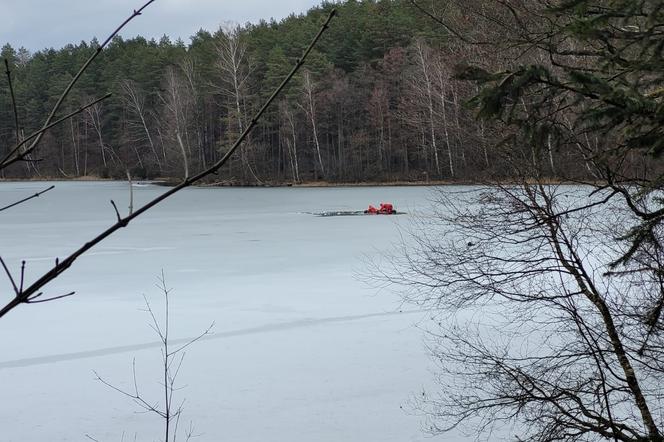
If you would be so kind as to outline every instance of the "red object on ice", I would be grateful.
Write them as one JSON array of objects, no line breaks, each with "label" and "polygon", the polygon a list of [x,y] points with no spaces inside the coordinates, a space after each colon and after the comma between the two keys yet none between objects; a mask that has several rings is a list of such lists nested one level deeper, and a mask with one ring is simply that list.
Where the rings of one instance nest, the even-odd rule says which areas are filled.
[{"label": "red object on ice", "polygon": [[389,203],[381,203],[380,206],[379,213],[382,214],[391,214],[395,211],[393,209],[393,205]]},{"label": "red object on ice", "polygon": [[366,214],[373,214],[388,215],[395,214],[396,212],[393,207],[394,206],[390,203],[381,203],[379,208],[374,207],[373,205],[369,205],[368,209],[363,212]]}]

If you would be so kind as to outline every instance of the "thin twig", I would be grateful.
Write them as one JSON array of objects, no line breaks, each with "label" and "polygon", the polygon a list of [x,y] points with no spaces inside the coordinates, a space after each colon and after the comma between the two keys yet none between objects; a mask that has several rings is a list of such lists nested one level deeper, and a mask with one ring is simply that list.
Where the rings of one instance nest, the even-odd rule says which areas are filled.
[{"label": "thin twig", "polygon": [[26,262],[24,259],[21,264],[21,270],[20,283],[19,292],[22,292],[23,290],[24,280],[25,274]]},{"label": "thin twig", "polygon": [[[134,394],[128,392],[112,384],[104,379],[95,371],[93,371],[98,381],[110,388],[133,400],[133,401],[147,412],[153,412],[161,416],[161,417],[165,417],[164,412],[157,408],[157,404],[153,405],[144,400],[138,392]],[[134,366],[134,378],[135,376],[135,364]]]},{"label": "thin twig", "polygon": [[185,442],[189,442],[192,438],[200,436],[198,435],[194,435],[194,428],[193,423],[194,422],[190,421],[190,424],[186,434],[186,438]]},{"label": "thin twig", "polygon": [[[162,342],[164,341],[164,334],[161,329],[161,328],[147,297],[143,294],[144,301],[146,305],[146,310],[149,314],[153,322],[149,325],[155,332],[159,337]],[[169,293],[166,290],[165,293]]]},{"label": "thin twig", "polygon": [[18,296],[20,292],[14,280],[12,275],[2,257],[0,257],[0,262],[4,269],[6,274],[11,282],[15,292],[17,296]]},{"label": "thin twig", "polygon": [[495,42],[483,41],[473,41],[467,38],[459,31],[450,26],[450,25],[434,14],[420,5],[414,0],[410,0],[410,2],[414,7],[437,23],[441,25],[445,29],[457,38],[463,42],[468,44],[475,45],[495,45]]},{"label": "thin twig", "polygon": [[110,202],[112,205],[114,209],[117,219],[118,222],[121,222],[122,220],[122,218],[117,207],[117,206],[113,200],[110,200]]},{"label": "thin twig", "polygon": [[171,356],[175,355],[201,339],[206,336],[210,334],[211,334],[211,330],[215,327],[216,323],[212,321],[212,324],[202,333],[174,351],[170,352],[169,356]]},{"label": "thin twig", "polygon": [[288,75],[276,89],[252,119],[250,123],[226,154],[216,163],[209,168],[185,180],[178,185],[147,203],[134,212],[113,225],[86,243],[42,276],[30,286],[4,306],[0,311],[0,319],[27,299],[66,270],[82,255],[118,230],[127,226],[131,221],[181,190],[194,184],[206,177],[217,172],[220,168],[224,166],[255,127],[260,119],[272,103],[280,94],[303,65],[306,58],[327,29],[331,21],[336,14],[336,10],[332,10],[327,19]]},{"label": "thin twig", "polygon": [[43,296],[41,292],[24,302],[28,304],[32,304],[45,303],[63,299],[75,295],[74,291],[71,292],[66,294],[53,297],[45,299],[36,300],[37,298]]},{"label": "thin twig", "polygon": [[14,116],[16,136],[16,144],[20,143],[20,127],[18,117],[17,104],[15,99],[15,95],[9,67],[9,63],[7,58],[5,58],[4,61],[6,69],[6,74],[10,93],[13,112]]},{"label": "thin twig", "polygon": [[55,188],[55,185],[52,185],[46,189],[36,193],[19,201],[16,202],[1,208],[0,207],[0,212],[11,208],[21,204],[35,198],[37,198],[43,194]]}]

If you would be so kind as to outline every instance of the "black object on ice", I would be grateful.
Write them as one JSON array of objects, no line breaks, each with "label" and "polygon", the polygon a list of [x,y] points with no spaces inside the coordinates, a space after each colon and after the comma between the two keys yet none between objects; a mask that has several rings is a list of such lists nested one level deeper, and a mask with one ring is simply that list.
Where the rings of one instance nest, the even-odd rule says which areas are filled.
[{"label": "black object on ice", "polygon": [[[374,216],[374,214],[367,213],[366,211],[325,211],[327,212],[310,213],[316,216],[322,217],[345,216]],[[393,211],[390,215],[402,215],[406,212],[401,212]]]},{"label": "black object on ice", "polygon": [[328,211],[326,212],[314,213],[314,215],[319,216],[327,217],[332,216],[350,216],[365,215],[364,211]]}]

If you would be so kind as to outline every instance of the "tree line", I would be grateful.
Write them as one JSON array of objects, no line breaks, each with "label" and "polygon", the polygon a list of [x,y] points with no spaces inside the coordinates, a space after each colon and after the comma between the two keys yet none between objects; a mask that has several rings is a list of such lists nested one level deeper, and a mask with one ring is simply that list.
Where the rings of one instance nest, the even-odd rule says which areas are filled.
[{"label": "tree line", "polygon": [[[333,6],[338,7],[340,19],[327,40],[314,50],[308,65],[258,127],[240,156],[215,178],[220,182],[243,184],[384,181],[475,180],[489,173],[511,176],[513,171],[499,161],[503,154],[491,148],[503,134],[481,122],[465,104],[477,91],[471,84],[457,80],[452,67],[467,60],[500,58],[464,45],[406,0],[351,0],[338,5],[326,2],[302,15],[292,15],[280,21],[262,21],[256,24],[224,25],[214,32],[199,30],[187,44],[181,40],[116,37],[85,74],[61,111],[64,115],[79,108],[101,93],[112,92],[114,96],[93,106],[47,133],[34,160],[5,171],[7,177],[125,177],[127,172],[136,178],[176,177],[202,170],[217,161],[249,123],[251,116],[301,53],[307,38]],[[99,42],[94,40],[33,53],[4,44],[0,54],[8,61],[16,97],[20,126],[18,138],[39,129],[35,124],[44,120],[58,95]],[[0,90],[0,154],[9,151],[17,139],[9,88],[3,86]],[[576,174],[577,161],[572,157],[549,153],[550,174]]]}]

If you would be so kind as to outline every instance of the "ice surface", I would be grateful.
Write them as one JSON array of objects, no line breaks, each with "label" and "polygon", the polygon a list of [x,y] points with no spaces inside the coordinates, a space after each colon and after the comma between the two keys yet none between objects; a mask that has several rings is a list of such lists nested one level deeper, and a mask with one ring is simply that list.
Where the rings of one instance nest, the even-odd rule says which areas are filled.
[{"label": "ice surface", "polygon": [[[332,210],[360,210],[369,204],[392,202],[399,211],[411,212],[427,207],[427,188],[368,188],[188,189],[157,207],[83,256],[67,273],[47,287],[47,296],[76,290],[77,296],[54,303],[19,307],[0,322],[0,440],[6,442],[81,441],[87,433],[102,441],[134,440],[160,440],[160,424],[154,416],[134,413],[138,409],[128,400],[94,380],[93,370],[120,387],[130,385],[132,358],[136,358],[139,381],[145,393],[159,399],[159,350],[142,308],[142,294],[157,301],[156,276],[164,269],[168,286],[174,289],[171,320],[174,339],[192,337],[215,321],[214,334],[190,348],[181,375],[180,398],[186,398],[184,422],[193,421],[203,441],[424,441],[420,418],[400,408],[431,381],[431,366],[419,330],[412,326],[423,317],[421,312],[401,312],[397,297],[377,293],[355,278],[366,257],[376,256],[399,239],[398,224],[407,224],[410,217],[317,217],[304,213]],[[16,272],[25,258],[29,282],[115,220],[110,198],[122,209],[127,206],[128,185],[120,182],[88,183],[57,182],[55,190],[0,215],[0,253]],[[51,183],[1,183],[0,206],[45,188]],[[166,189],[156,186],[137,186],[133,189],[136,206]],[[10,298],[9,283],[4,281],[4,300]],[[443,440],[464,440],[458,435],[447,435]]]}]

